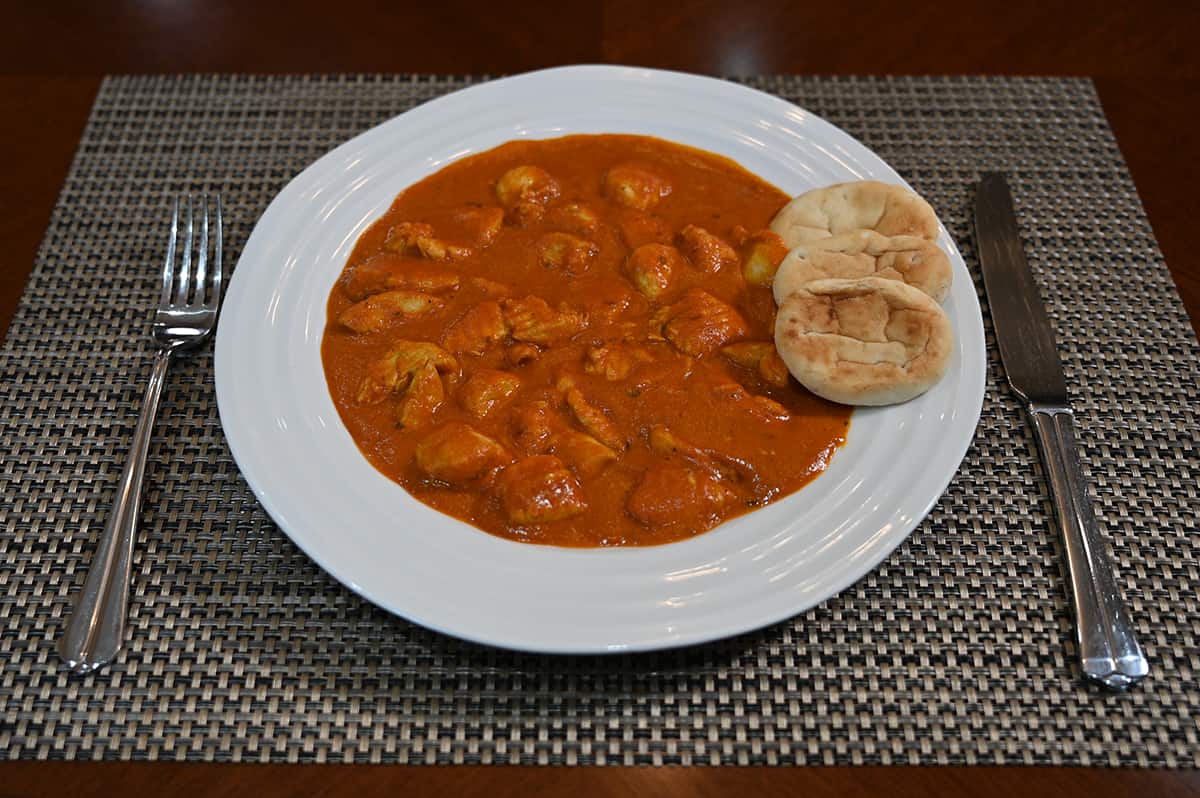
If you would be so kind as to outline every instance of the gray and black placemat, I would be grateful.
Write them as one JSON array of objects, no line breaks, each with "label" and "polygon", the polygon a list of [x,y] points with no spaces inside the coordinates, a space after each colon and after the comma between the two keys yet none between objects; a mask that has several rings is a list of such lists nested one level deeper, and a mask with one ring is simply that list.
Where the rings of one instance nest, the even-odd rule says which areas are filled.
[{"label": "gray and black placemat", "polygon": [[649,655],[603,658],[522,655],[463,643],[394,619],[343,589],[296,549],[259,508],[230,457],[217,417],[210,350],[183,361],[173,370],[155,443],[135,572],[130,643],[117,662],[97,675],[75,678],[59,668],[53,645],[100,530],[131,434],[151,356],[142,339],[159,266],[167,198],[185,190],[220,191],[227,201],[229,258],[234,261],[259,214],[290,177],[343,140],[414,105],[471,82],[456,77],[117,77],[104,82],[15,320],[0,353],[0,758],[378,761],[414,763],[1053,763],[1190,767],[1200,764],[1200,557],[1196,552],[1200,351],[1090,82],[1052,79],[755,79],[748,83],[796,102],[855,134],[905,175],[935,206],[978,274],[967,213],[977,175],[996,168],[1010,172],[1031,260],[1058,330],[1098,510],[1154,672],[1138,690],[1118,696],[1076,683],[1071,628],[1036,450],[1016,402],[1002,389],[993,345],[988,394],[977,436],[962,469],[932,514],[882,566],[843,594],[792,621],[716,644]]}]

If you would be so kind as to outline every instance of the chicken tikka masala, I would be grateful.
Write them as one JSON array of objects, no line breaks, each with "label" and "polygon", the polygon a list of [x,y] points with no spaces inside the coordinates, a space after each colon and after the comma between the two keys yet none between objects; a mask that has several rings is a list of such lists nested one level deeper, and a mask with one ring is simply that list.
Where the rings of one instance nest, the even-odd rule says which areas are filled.
[{"label": "chicken tikka masala", "polygon": [[628,135],[582,135],[542,141],[518,141],[460,160],[403,191],[385,215],[363,232],[330,296],[322,356],[330,391],[343,421],[368,461],[427,505],[499,536],[526,542],[581,547],[659,544],[684,539],[797,490],[821,472],[847,435],[851,409],[819,399],[790,378],[772,343],[775,309],[769,280],[787,248],[766,226],[790,197],[725,158],[662,140]]}]

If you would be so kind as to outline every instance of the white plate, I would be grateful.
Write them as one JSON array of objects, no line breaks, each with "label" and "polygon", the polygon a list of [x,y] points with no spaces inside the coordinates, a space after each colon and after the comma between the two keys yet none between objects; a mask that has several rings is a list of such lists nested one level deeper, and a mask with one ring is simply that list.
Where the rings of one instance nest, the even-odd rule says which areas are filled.
[{"label": "white plate", "polygon": [[420,504],[365,461],[341,423],[326,386],[319,353],[328,295],[360,233],[385,211],[399,191],[457,159],[517,138],[547,138],[576,133],[615,132],[653,135],[725,155],[790,194],[853,178],[904,182],[887,164],[846,134],[811,113],[766,94],[715,79],[644,69],[591,66],[548,70],[483,84],[427,103],[359,136],[312,164],[276,197],[252,232],[228,289],[216,342],[216,387],[221,419],[234,457],[267,512],[300,548],[346,586],[388,610],[428,627],[475,641],[524,650],[571,653],[645,650],[709,641],[791,617],[837,593],[866,574],[903,541],[937,501],[963,458],[978,420],[984,387],[984,335],[973,284],[954,243],[943,230],[939,243],[952,257],[955,284],[945,306],[958,337],[950,373],[926,395],[899,407],[855,410],[848,442],[825,473],[800,492],[687,541],[658,547],[590,551],[521,544],[489,535]]}]

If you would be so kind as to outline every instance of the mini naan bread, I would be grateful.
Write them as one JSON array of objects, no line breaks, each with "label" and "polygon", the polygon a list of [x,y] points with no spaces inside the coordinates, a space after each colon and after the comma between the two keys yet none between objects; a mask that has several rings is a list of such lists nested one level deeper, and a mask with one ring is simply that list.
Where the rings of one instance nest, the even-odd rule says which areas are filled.
[{"label": "mini naan bread", "polygon": [[949,259],[935,242],[915,236],[886,236],[870,230],[859,230],[801,244],[792,249],[780,265],[774,278],[773,291],[777,304],[782,304],[786,298],[812,280],[834,278],[853,279],[874,276],[901,281],[922,291],[940,303],[945,299],[953,278]]},{"label": "mini naan bread", "polygon": [[827,279],[810,282],[800,291],[789,296],[779,309],[775,329],[776,348],[793,376],[813,393],[835,402],[856,405],[883,405],[904,402],[921,394],[938,381],[948,368],[953,345],[953,332],[947,316],[937,302],[923,292],[901,282],[878,277],[855,279]]},{"label": "mini naan bread", "polygon": [[872,181],[858,181],[833,185],[810,191],[795,198],[778,213],[769,228],[782,238],[789,250],[803,243],[861,229],[873,230],[885,236],[916,236],[934,241],[938,234],[938,223],[932,207],[916,194],[900,186]]}]

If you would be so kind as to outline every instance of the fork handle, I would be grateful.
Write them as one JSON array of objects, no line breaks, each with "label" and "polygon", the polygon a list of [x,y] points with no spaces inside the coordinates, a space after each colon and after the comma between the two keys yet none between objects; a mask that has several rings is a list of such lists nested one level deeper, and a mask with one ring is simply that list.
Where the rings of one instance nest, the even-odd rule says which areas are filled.
[{"label": "fork handle", "polygon": [[1053,501],[1065,544],[1067,572],[1076,619],[1077,643],[1084,677],[1113,689],[1125,689],[1148,675],[1148,662],[1136,638],[1134,627],[1111,570],[1108,551],[1096,525],[1079,460],[1072,412],[1069,407],[1034,403],[1029,409],[1048,474]]},{"label": "fork handle", "polygon": [[82,673],[94,670],[110,661],[123,645],[130,589],[133,552],[139,523],[142,485],[154,423],[167,372],[172,359],[172,348],[165,347],[157,351],[129,453],[104,530],[78,601],[58,644],[59,654],[71,670]]}]

